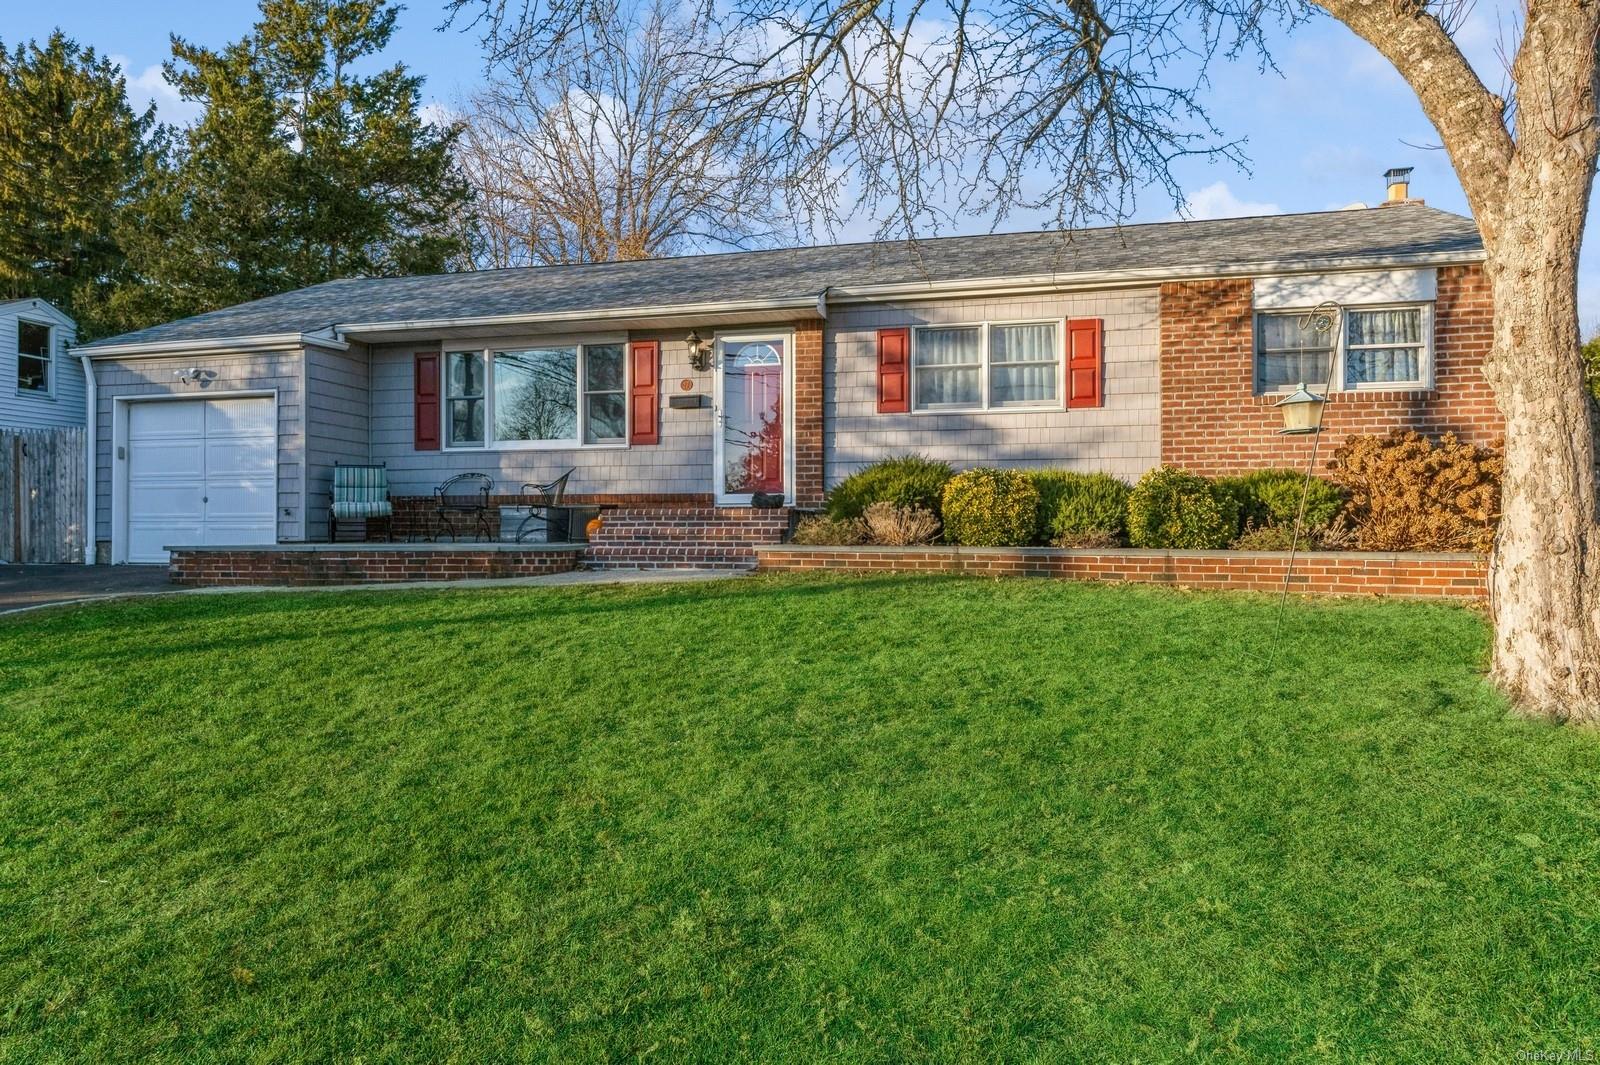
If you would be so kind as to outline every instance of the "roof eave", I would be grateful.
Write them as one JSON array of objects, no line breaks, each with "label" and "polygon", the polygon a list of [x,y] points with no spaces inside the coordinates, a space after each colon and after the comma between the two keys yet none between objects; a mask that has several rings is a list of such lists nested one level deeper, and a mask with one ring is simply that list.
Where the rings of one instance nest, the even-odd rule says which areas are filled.
[{"label": "roof eave", "polygon": [[292,350],[313,347],[339,351],[348,350],[350,343],[337,336],[328,334],[280,333],[218,338],[206,338],[187,340],[155,340],[124,343],[97,343],[73,347],[73,353],[97,359],[134,356],[244,354]]},{"label": "roof eave", "polygon": [[829,289],[829,303],[863,303],[898,298],[986,294],[1005,295],[1104,288],[1149,286],[1166,282],[1236,277],[1270,276],[1474,264],[1485,260],[1481,249],[1448,252],[1328,257],[1301,260],[1203,264],[1190,267],[1141,268],[1049,274],[857,286],[843,285]]}]

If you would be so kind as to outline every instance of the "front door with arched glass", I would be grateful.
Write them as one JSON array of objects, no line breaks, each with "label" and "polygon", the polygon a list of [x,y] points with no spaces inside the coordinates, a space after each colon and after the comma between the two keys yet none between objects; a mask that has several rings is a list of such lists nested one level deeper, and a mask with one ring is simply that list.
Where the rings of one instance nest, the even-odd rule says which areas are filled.
[{"label": "front door with arched glass", "polygon": [[790,384],[789,379],[790,341],[788,336],[743,335],[718,338],[717,430],[714,467],[717,502],[727,504],[747,504],[754,493],[790,495]]}]

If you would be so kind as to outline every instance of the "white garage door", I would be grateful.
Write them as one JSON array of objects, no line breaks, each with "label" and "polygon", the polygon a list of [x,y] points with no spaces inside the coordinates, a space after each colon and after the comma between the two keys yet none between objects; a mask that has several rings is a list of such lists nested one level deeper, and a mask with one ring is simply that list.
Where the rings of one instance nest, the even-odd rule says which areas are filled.
[{"label": "white garage door", "polygon": [[127,458],[127,562],[166,562],[168,545],[266,545],[276,541],[275,465],[276,461],[275,401],[271,397],[231,399],[129,403]]}]

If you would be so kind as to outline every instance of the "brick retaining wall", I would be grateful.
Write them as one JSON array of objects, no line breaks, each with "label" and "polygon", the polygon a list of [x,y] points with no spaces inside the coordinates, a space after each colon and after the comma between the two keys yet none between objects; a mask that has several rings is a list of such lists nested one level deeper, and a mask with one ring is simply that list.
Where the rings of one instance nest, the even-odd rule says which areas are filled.
[{"label": "brick retaining wall", "polygon": [[[1283,589],[1287,552],[1171,551],[1153,550],[1069,550],[1050,548],[962,548],[810,547],[785,544],[755,548],[759,572],[836,571],[863,573],[908,572],[959,573],[991,577],[1028,576],[1075,580],[1156,583],[1189,588],[1276,591]],[[1417,598],[1481,599],[1486,593],[1487,564],[1484,558],[1468,554],[1382,554],[1351,552],[1314,552],[1297,554],[1290,589],[1301,595],[1376,595]]]},{"label": "brick retaining wall", "polygon": [[444,581],[535,576],[575,570],[584,545],[541,546],[451,545],[396,544],[390,545],[281,545],[276,547],[176,548],[170,552],[169,572],[172,583],[192,587],[257,586],[300,586],[423,581]]}]

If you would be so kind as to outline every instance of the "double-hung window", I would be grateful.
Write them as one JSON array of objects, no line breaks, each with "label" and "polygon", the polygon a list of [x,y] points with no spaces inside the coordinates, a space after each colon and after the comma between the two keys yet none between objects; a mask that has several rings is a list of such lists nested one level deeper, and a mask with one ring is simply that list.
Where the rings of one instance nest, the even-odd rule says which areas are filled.
[{"label": "double-hung window", "polygon": [[17,357],[16,389],[20,392],[35,392],[48,393],[51,387],[52,331],[50,326],[18,318],[17,323]]},{"label": "double-hung window", "polygon": [[913,409],[920,411],[948,411],[1023,408],[1052,408],[1060,405],[1063,348],[1059,321],[921,327],[912,331]]},{"label": "double-hung window", "polygon": [[452,352],[447,354],[446,437],[449,447],[537,447],[623,444],[626,440],[626,364],[624,344],[616,343],[539,346],[483,352]]},{"label": "double-hung window", "polygon": [[1431,306],[1425,304],[1391,307],[1345,308],[1338,328],[1318,331],[1311,315],[1304,311],[1258,312],[1255,321],[1255,370],[1257,392],[1266,393],[1291,390],[1303,383],[1316,390],[1419,389],[1430,387]]}]

